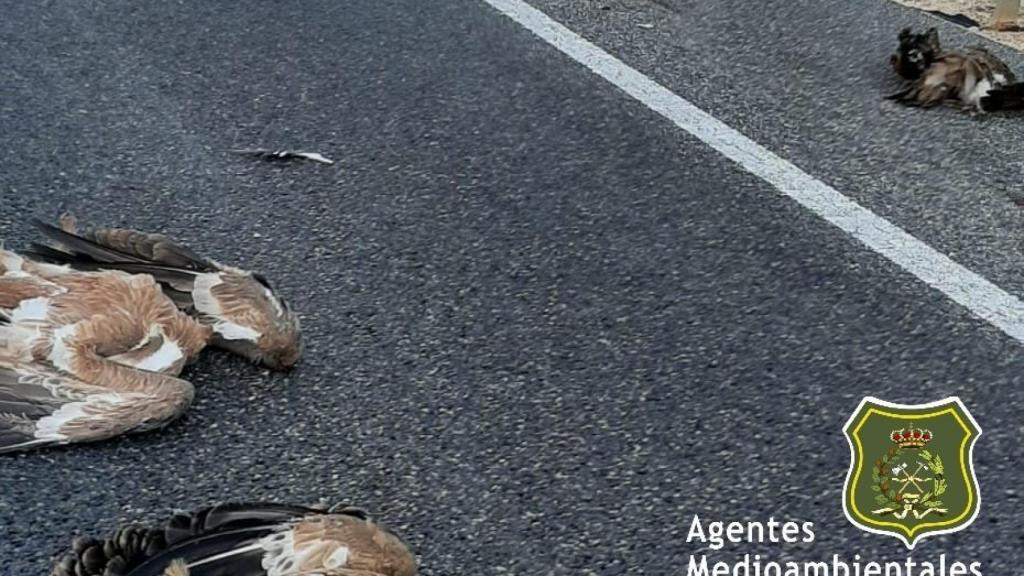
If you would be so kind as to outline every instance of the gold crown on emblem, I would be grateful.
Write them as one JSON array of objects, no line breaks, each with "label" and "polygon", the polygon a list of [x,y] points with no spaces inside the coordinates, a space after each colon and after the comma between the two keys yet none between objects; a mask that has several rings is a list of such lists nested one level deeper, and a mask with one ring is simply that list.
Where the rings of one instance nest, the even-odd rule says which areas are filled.
[{"label": "gold crown on emblem", "polygon": [[923,447],[931,441],[933,436],[930,430],[911,427],[892,431],[890,438],[895,443],[901,448],[916,447]]}]

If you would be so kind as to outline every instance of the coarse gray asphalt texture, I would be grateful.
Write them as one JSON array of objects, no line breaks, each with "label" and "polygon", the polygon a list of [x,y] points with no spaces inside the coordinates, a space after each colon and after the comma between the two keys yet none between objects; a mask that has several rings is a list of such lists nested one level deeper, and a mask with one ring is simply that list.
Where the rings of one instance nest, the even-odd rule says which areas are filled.
[{"label": "coarse gray asphalt texture", "polygon": [[[624,96],[480,1],[356,0],[349,2],[249,2],[245,7],[192,3],[23,3],[7,6],[0,27],[6,64],[0,72],[1,236],[15,249],[34,237],[26,218],[72,208],[83,220],[165,231],[211,257],[263,271],[302,314],[307,348],[301,367],[284,376],[213,351],[186,374],[199,388],[193,409],[163,432],[0,459],[0,575],[43,574],[69,538],[224,500],[351,501],[371,511],[403,535],[420,555],[423,574],[679,574],[700,546],[684,541],[693,514],[724,520],[782,518],[815,522],[814,544],[729,546],[722,558],[757,552],[773,559],[817,560],[840,555],[902,560],[907,551],[896,539],[863,533],[844,519],[840,494],[850,455],[840,428],[864,394],[910,403],[959,394],[986,430],[975,451],[984,505],[975,527],[924,541],[914,558],[983,561],[986,574],[1010,574],[1020,565],[1019,410],[1022,361],[1019,345]],[[638,2],[590,11],[588,1],[541,5],[628,60],[806,169],[943,249],[965,242],[956,256],[1016,290],[1021,277],[1000,274],[997,244],[1020,242],[1007,229],[1020,217],[990,184],[1021,165],[1005,153],[1022,128],[1007,118],[971,119],[941,109],[930,115],[888,108],[877,97],[888,84],[881,38],[922,17],[882,3],[831,3],[827,20],[808,2],[764,2],[759,14],[739,10],[749,2],[679,5],[682,16]],[[233,156],[231,148],[306,148],[337,160],[336,165],[267,163]],[[653,32],[628,27],[632,10],[663,11]],[[978,247],[968,242],[979,229],[1008,234]],[[814,46],[803,61],[782,61],[801,46]],[[947,227],[962,208],[966,220]]]}]

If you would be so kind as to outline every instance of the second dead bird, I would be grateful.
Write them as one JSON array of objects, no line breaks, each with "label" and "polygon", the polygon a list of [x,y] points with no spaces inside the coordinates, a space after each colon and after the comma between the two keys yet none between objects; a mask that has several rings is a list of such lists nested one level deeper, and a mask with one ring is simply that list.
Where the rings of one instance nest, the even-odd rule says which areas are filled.
[{"label": "second dead bird", "polygon": [[273,369],[288,369],[298,361],[302,349],[297,317],[262,276],[206,259],[161,235],[122,229],[87,228],[80,233],[72,219],[64,218],[61,229],[37,222],[55,246],[36,245],[32,254],[70,267],[37,263],[10,252],[0,251],[0,274],[5,283],[0,293],[0,426],[0,453],[61,444],[97,441],[124,434],[155,429],[177,418],[188,406],[194,394],[192,384],[177,377],[184,365],[209,343],[237,353]]},{"label": "second dead bird", "polygon": [[899,48],[890,61],[894,70],[903,77],[914,80],[905,89],[888,97],[904,105],[928,108],[940,105],[949,100],[956,100],[966,107],[982,112],[1012,107],[1009,96],[1019,92],[1015,75],[1005,63],[986,48],[979,46],[971,47],[964,50],[941,51],[937,30],[931,28],[923,34],[916,34],[907,28],[899,33]]},{"label": "second dead bird", "polygon": [[54,567],[50,576],[303,576],[416,576],[417,563],[411,550],[397,535],[375,521],[363,511],[349,507],[328,511],[287,504],[265,503],[229,503],[177,515],[155,527],[126,526],[103,540],[79,539]]}]

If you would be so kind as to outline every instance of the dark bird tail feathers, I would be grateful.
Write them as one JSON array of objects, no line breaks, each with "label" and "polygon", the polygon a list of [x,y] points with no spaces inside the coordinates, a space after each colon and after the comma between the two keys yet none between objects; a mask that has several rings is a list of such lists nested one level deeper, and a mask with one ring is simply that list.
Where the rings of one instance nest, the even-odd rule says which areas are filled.
[{"label": "dark bird tail feathers", "polygon": [[65,250],[52,249],[51,257],[62,251],[70,256],[80,258],[87,255],[92,261],[105,262],[131,262],[146,263],[144,259],[102,245],[44,222],[34,217],[32,221],[33,225],[52,241],[56,243]]},{"label": "dark bird tail feathers", "polygon": [[1024,109],[1024,82],[1010,84],[990,90],[987,95],[981,99],[981,105],[984,110],[988,111],[1007,110]]}]

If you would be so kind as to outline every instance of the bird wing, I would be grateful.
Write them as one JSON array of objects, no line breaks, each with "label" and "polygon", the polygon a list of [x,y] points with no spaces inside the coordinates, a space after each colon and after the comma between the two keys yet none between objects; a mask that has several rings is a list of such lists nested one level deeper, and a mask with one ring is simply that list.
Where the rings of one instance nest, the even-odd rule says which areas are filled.
[{"label": "bird wing", "polygon": [[311,515],[322,515],[323,511],[301,506],[264,502],[238,502],[221,504],[201,509],[195,512],[177,514],[165,523],[164,528],[168,543],[175,544],[193,537],[216,532],[256,526],[274,526]]},{"label": "bird wing", "polygon": [[[267,364],[290,366],[301,352],[297,316],[289,310],[287,302],[274,292],[269,282],[262,276],[208,260],[160,235],[125,229],[92,229],[79,233],[74,223],[65,221],[63,229],[36,220],[35,224],[56,246],[36,245],[27,254],[42,261],[67,265],[80,270],[118,270],[134,274],[148,274],[161,284],[164,292],[181,310],[211,319],[217,333],[225,340],[241,340],[255,345],[266,335],[259,352]],[[237,349],[247,343],[232,343],[235,352],[252,357],[256,352]]]},{"label": "bird wing", "polygon": [[64,229],[35,219],[34,224],[42,233],[59,246],[79,256],[87,256],[98,262],[119,263],[131,262],[152,264],[196,272],[214,272],[220,269],[218,265],[163,235],[122,228],[105,228],[88,226],[80,232],[72,228]]},{"label": "bird wing", "polygon": [[966,73],[964,58],[959,56],[947,56],[929,68],[921,79],[921,87],[917,97],[917,104],[923,107],[929,107],[938,105],[952,95],[958,93],[963,84]]},{"label": "bird wing", "polygon": [[124,434],[148,430],[162,426],[179,415],[192,400],[192,385],[182,380],[161,376],[169,386],[156,391],[115,391],[105,387],[91,385],[41,365],[5,362],[0,362],[0,454],[54,445],[101,440]]},{"label": "bird wing", "polygon": [[375,559],[392,536],[385,533],[360,510],[348,509],[333,513],[301,506],[258,502],[224,504],[176,515],[158,528],[125,527],[101,544],[94,540],[78,544],[57,563],[52,576],[75,576],[80,573],[101,574],[113,565],[123,576],[163,576],[171,565],[187,567],[189,576],[265,576],[272,574],[335,576],[377,576],[390,573],[389,569],[375,570],[374,565],[387,567],[392,564],[386,559]]},{"label": "bird wing", "polygon": [[930,66],[921,76],[902,91],[887,97],[909,106],[932,107],[941,104],[948,98],[958,93],[963,85],[966,74],[966,65],[968,57],[961,53],[951,52],[945,54]]},{"label": "bird wing", "polygon": [[294,520],[324,512],[300,506],[260,502],[221,504],[186,513],[177,514],[155,527],[124,527],[100,544],[93,540],[84,544],[77,542],[56,565],[52,576],[78,576],[82,574],[103,574],[108,568],[117,567],[112,573],[128,576],[162,576],[173,561],[182,560],[195,566],[189,569],[191,576],[239,576],[262,575],[262,549],[253,546],[263,537],[286,528]]},{"label": "bird wing", "polygon": [[292,545],[289,554],[282,554],[268,559],[282,566],[294,561],[302,570],[311,572],[322,571],[327,574],[345,574],[337,571],[348,570],[357,573],[406,575],[415,573],[416,561],[408,547],[395,535],[364,515],[346,515],[337,514],[322,517],[308,518],[294,524],[288,544]]},{"label": "bird wing", "polygon": [[980,46],[969,48],[967,54],[976,61],[987,79],[993,81],[996,74],[1003,76],[1003,81],[998,83],[999,85],[1008,84],[1015,82],[1015,75],[1006,63],[984,47]]},{"label": "bird wing", "polygon": [[[286,527],[258,525],[249,527],[215,532],[192,537],[166,549],[150,557],[136,566],[129,566],[127,571],[123,572],[124,576],[162,576],[167,568],[175,561],[182,561],[188,566],[190,576],[267,576],[261,562],[264,552],[260,544],[261,539]],[[73,576],[61,574],[56,576]]]},{"label": "bird wing", "polygon": [[80,398],[85,393],[67,389],[60,378],[34,377],[11,368],[0,369],[0,453],[7,452],[47,443],[46,439],[37,437],[37,422],[57,412],[64,404]]},{"label": "bird wing", "polygon": [[151,275],[164,286],[165,292],[181,309],[190,309],[193,304],[191,295],[197,274],[216,272],[220,270],[219,265],[172,241],[163,235],[116,228],[88,228],[80,234],[72,228],[64,229],[36,220],[34,224],[50,241],[53,245],[35,243],[24,254],[39,261],[65,265],[83,271],[106,270],[118,270],[130,273]]}]

